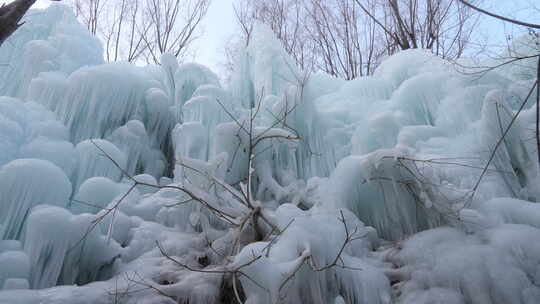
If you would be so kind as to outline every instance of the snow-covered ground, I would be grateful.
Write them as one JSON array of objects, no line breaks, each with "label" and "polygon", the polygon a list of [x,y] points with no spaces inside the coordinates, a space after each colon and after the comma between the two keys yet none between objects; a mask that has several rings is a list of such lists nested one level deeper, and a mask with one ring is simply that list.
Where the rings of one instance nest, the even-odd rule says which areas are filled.
[{"label": "snow-covered ground", "polygon": [[[243,51],[230,83],[223,85],[212,71],[198,64],[178,64],[175,58],[164,54],[161,64],[141,67],[123,63],[103,63],[101,44],[78,23],[72,12],[59,4],[30,14],[26,24],[0,48],[0,299],[0,304],[121,303],[304,303],[405,303],[409,304],[448,303],[540,303],[540,176],[535,134],[535,61],[525,60],[486,72],[452,64],[421,50],[404,51],[383,61],[373,76],[347,81],[320,74],[309,75],[297,69],[268,29],[258,27],[249,46]],[[523,55],[539,53],[538,44],[528,36],[515,41],[513,52]]]}]

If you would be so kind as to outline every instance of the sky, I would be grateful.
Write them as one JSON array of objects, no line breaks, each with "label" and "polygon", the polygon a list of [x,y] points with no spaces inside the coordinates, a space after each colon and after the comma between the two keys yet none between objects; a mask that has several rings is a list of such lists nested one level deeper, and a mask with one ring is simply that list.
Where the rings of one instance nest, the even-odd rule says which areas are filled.
[{"label": "sky", "polygon": [[207,65],[215,71],[219,70],[219,64],[223,61],[224,55],[224,48],[225,42],[230,36],[234,34],[236,27],[233,5],[234,0],[213,0],[204,22],[204,35],[198,40],[196,45],[197,53],[196,61]]},{"label": "sky", "polygon": [[[224,47],[225,41],[233,35],[236,29],[234,12],[232,4],[236,0],[213,0],[203,24],[204,33],[195,44],[195,61],[207,65],[216,72],[220,69],[220,65],[224,60]],[[540,23],[540,11],[531,11],[530,9],[537,0],[481,0],[481,6],[490,11],[510,17],[534,23]],[[497,21],[491,18],[484,18],[481,24],[481,30],[485,35],[493,37],[503,42],[505,35],[512,35],[514,29],[500,21]],[[33,7],[40,8],[48,6],[51,2],[48,0],[38,0]],[[0,4],[10,2],[10,0],[0,0]],[[540,10],[540,5],[536,5]]]}]

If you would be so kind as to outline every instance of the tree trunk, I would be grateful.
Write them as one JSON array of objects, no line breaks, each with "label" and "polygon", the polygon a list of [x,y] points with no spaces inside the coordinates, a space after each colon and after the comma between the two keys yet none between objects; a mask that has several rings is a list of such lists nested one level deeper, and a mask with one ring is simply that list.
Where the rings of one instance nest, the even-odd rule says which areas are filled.
[{"label": "tree trunk", "polygon": [[20,21],[25,14],[28,9],[37,1],[35,0],[16,0],[6,5],[6,3],[0,7],[0,47],[4,41],[20,27],[24,22],[20,24]]}]

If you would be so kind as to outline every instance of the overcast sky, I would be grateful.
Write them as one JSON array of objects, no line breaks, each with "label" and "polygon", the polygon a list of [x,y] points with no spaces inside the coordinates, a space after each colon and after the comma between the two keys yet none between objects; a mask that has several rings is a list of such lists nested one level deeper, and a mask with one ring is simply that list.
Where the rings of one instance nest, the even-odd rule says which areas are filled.
[{"label": "overcast sky", "polygon": [[[203,24],[204,34],[197,43],[196,48],[196,56],[195,60],[200,63],[207,65],[217,72],[219,63],[223,61],[223,47],[225,40],[233,34],[236,27],[232,4],[235,0],[213,0]],[[537,0],[482,0],[482,7],[499,14],[531,22],[540,23],[540,15],[539,11],[531,11],[530,9]],[[502,23],[489,18],[485,18],[481,27],[483,32],[487,35],[495,37],[504,41],[504,34],[512,32],[510,28]],[[48,6],[51,2],[48,0],[37,0],[35,7],[42,8]],[[0,3],[12,2],[10,0],[0,0]],[[539,4],[535,5],[540,8]]]},{"label": "overcast sky", "polygon": [[224,59],[224,53],[223,49],[225,42],[234,32],[236,28],[235,17],[232,3],[233,5],[234,0],[213,0],[206,17],[204,21],[204,36],[202,36],[198,42],[197,49],[197,56],[196,61],[210,66],[213,70],[217,71],[217,65]]}]

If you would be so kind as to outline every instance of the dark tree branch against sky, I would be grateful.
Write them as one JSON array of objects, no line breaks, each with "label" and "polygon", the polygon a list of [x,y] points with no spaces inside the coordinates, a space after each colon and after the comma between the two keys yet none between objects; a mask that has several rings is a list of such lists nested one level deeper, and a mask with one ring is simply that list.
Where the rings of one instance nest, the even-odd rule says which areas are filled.
[{"label": "dark tree branch against sky", "polygon": [[[21,23],[21,19],[25,14],[28,9],[37,1],[35,0],[16,0],[8,4],[3,4],[0,8],[0,47],[5,40],[21,26],[24,22]],[[50,0],[53,1],[60,1],[58,0]]]},{"label": "dark tree branch against sky", "polygon": [[513,19],[499,15],[495,14],[491,12],[478,7],[464,0],[459,0],[461,3],[479,12],[492,17],[505,21],[518,25],[519,25],[531,28],[540,29],[540,24],[534,24],[525,22],[518,20]]}]

